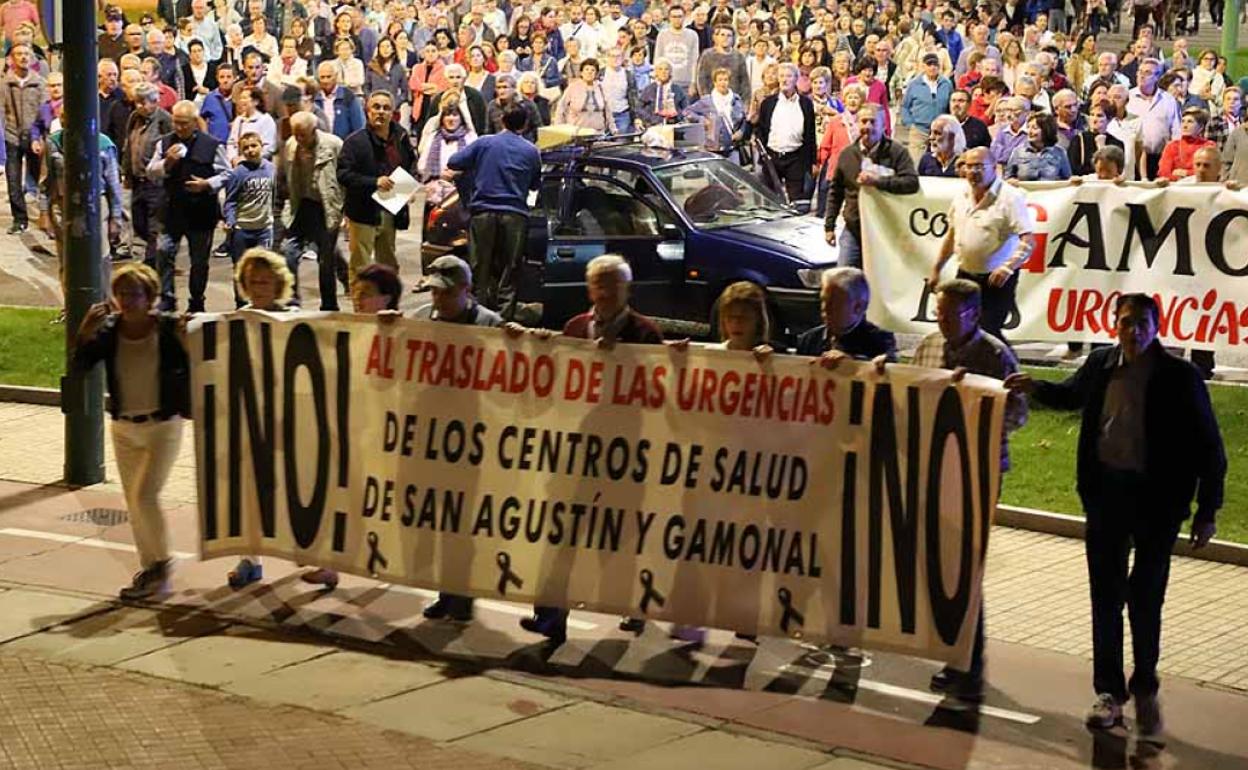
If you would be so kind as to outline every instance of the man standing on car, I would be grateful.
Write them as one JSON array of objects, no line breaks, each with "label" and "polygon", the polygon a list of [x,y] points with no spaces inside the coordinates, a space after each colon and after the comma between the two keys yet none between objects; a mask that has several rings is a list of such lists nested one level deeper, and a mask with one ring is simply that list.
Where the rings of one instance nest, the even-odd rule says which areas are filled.
[{"label": "man standing on car", "polygon": [[905,147],[884,135],[884,111],[878,106],[868,102],[859,109],[856,118],[859,129],[859,140],[842,150],[831,179],[825,225],[825,238],[830,245],[837,245],[836,222],[844,207],[845,226],[842,235],[838,262],[843,266],[862,267],[862,259],[859,193],[861,186],[872,186],[889,193],[910,194],[918,191],[919,181],[916,169]]},{"label": "man standing on car", "polygon": [[759,137],[769,155],[790,202],[795,202],[804,197],[806,175],[815,162],[816,143],[814,106],[812,101],[798,92],[797,85],[800,72],[796,65],[785,63],[780,66],[780,91],[763,100],[760,107],[758,126]]},{"label": "man standing on car", "polygon": [[541,182],[541,154],[523,135],[529,119],[525,107],[513,102],[504,107],[502,115],[503,132],[482,137],[457,152],[449,159],[444,176],[450,180],[467,171],[473,172],[458,188],[471,191],[467,206],[470,215],[469,230],[469,262],[476,279],[478,298],[484,305],[501,311],[510,321],[514,311],[514,297],[515,273],[525,245],[529,192],[538,190]]}]

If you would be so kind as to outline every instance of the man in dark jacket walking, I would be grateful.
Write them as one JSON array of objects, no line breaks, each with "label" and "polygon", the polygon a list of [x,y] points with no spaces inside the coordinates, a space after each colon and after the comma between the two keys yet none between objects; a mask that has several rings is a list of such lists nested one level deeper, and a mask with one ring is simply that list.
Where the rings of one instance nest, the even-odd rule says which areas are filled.
[{"label": "man in dark jacket walking", "polygon": [[136,108],[131,114],[126,128],[120,162],[121,176],[131,190],[131,213],[133,233],[145,241],[144,263],[156,269],[158,238],[160,228],[159,215],[163,193],[161,184],[148,178],[146,170],[158,141],[173,130],[172,116],[158,106],[159,92],[153,85],[144,83],[136,88]]},{"label": "man in dark jacket walking", "polygon": [[354,282],[355,273],[375,260],[399,270],[396,252],[396,230],[409,228],[410,218],[406,204],[394,215],[373,199],[374,192],[390,192],[396,185],[391,177],[399,168],[410,175],[415,165],[415,158],[407,132],[394,119],[394,98],[388,91],[375,91],[368,96],[366,112],[367,127],[352,134],[344,141],[338,162],[337,176],[344,192],[344,212],[347,218],[350,241],[349,284]]},{"label": "man in dark jacket walking", "polygon": [[524,250],[527,228],[528,194],[539,189],[541,182],[541,156],[536,147],[523,137],[529,118],[527,111],[519,103],[511,102],[504,107],[502,118],[504,132],[483,137],[456,152],[447,162],[449,178],[470,171],[471,181],[463,187],[472,191],[469,200],[469,262],[475,274],[478,297],[487,307],[504,311],[504,317],[511,319],[515,309],[506,306],[514,299],[514,275]]},{"label": "man in dark jacket walking", "polygon": [[905,147],[884,136],[884,112],[876,105],[867,103],[858,110],[859,140],[842,151],[831,180],[825,224],[825,238],[830,245],[837,245],[836,222],[844,207],[845,226],[840,243],[839,265],[861,267],[862,261],[859,191],[862,186],[873,186],[885,192],[909,195],[918,191],[919,183],[916,169]]},{"label": "man in dark jacket walking", "polygon": [[175,257],[181,240],[186,237],[191,262],[189,312],[204,312],[204,295],[208,278],[208,265],[213,232],[221,218],[218,194],[230,172],[225,146],[207,133],[200,131],[198,110],[192,101],[179,101],[172,110],[173,132],[161,138],[147,167],[148,178],[164,182],[164,231],[161,236],[157,259],[161,280],[161,310],[168,313],[177,310],[174,277]]},{"label": "man in dark jacket walking", "polygon": [[759,138],[769,155],[790,202],[804,198],[806,176],[815,163],[817,145],[813,101],[797,92],[797,84],[800,72],[795,64],[781,64],[779,92],[763,100],[760,106],[758,125]]},{"label": "man in dark jacket walking", "polygon": [[[1153,297],[1143,294],[1120,295],[1115,312],[1120,345],[1094,350],[1074,375],[1062,383],[1039,382],[1020,372],[1005,379],[1007,389],[1032,394],[1040,403],[1057,408],[1083,410],[1078,449],[1077,486],[1087,517],[1085,543],[1092,603],[1094,685],[1096,700],[1086,719],[1088,726],[1105,730],[1122,722],[1122,705],[1132,696],[1136,699],[1137,736],[1146,739],[1159,737],[1162,727],[1156,668],[1160,654],[1161,616],[1168,580],[1171,553],[1194,496],[1197,504],[1190,537],[1193,547],[1204,547],[1216,532],[1215,515],[1222,504],[1227,463],[1220,432],[1205,384],[1193,365],[1167,352],[1157,338],[1160,311]],[[1124,678],[1122,604],[1128,605],[1135,668],[1129,681]],[[1128,573],[1128,559],[1134,546],[1134,561]]]}]

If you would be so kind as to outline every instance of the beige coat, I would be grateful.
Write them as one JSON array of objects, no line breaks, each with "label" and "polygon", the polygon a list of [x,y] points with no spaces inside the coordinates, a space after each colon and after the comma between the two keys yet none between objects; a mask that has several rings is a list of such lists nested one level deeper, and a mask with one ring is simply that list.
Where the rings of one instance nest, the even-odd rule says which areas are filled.
[{"label": "beige coat", "polygon": [[[313,172],[312,185],[319,191],[325,212],[327,229],[339,228],[343,216],[344,194],[337,177],[337,164],[343,141],[331,133],[318,130]],[[294,191],[303,188],[302,181],[296,178],[299,173],[300,166],[297,162],[298,144],[296,138],[292,137],[287,140],[280,157],[280,163],[289,197],[283,207],[283,223],[288,228],[295,220],[299,201],[294,200]]]}]

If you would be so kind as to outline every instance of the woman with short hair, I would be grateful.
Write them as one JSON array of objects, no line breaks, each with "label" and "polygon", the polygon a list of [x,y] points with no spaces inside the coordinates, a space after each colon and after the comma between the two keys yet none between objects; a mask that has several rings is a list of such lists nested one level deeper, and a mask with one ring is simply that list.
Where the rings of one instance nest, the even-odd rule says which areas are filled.
[{"label": "woman with short hair", "polygon": [[1026,141],[1014,149],[1005,165],[1004,173],[1006,180],[1029,181],[1052,181],[1069,179],[1072,175],[1068,154],[1057,146],[1057,121],[1051,114],[1033,113],[1028,119],[1026,125]]}]

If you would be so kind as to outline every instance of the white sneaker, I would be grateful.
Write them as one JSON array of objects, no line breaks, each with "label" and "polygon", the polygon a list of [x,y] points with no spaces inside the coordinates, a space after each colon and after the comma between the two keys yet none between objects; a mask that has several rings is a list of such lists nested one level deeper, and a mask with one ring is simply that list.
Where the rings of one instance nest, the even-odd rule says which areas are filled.
[{"label": "white sneaker", "polygon": [[1086,716],[1085,723],[1088,727],[1095,729],[1110,729],[1123,723],[1123,712],[1122,705],[1113,695],[1106,693],[1100,693]]}]

